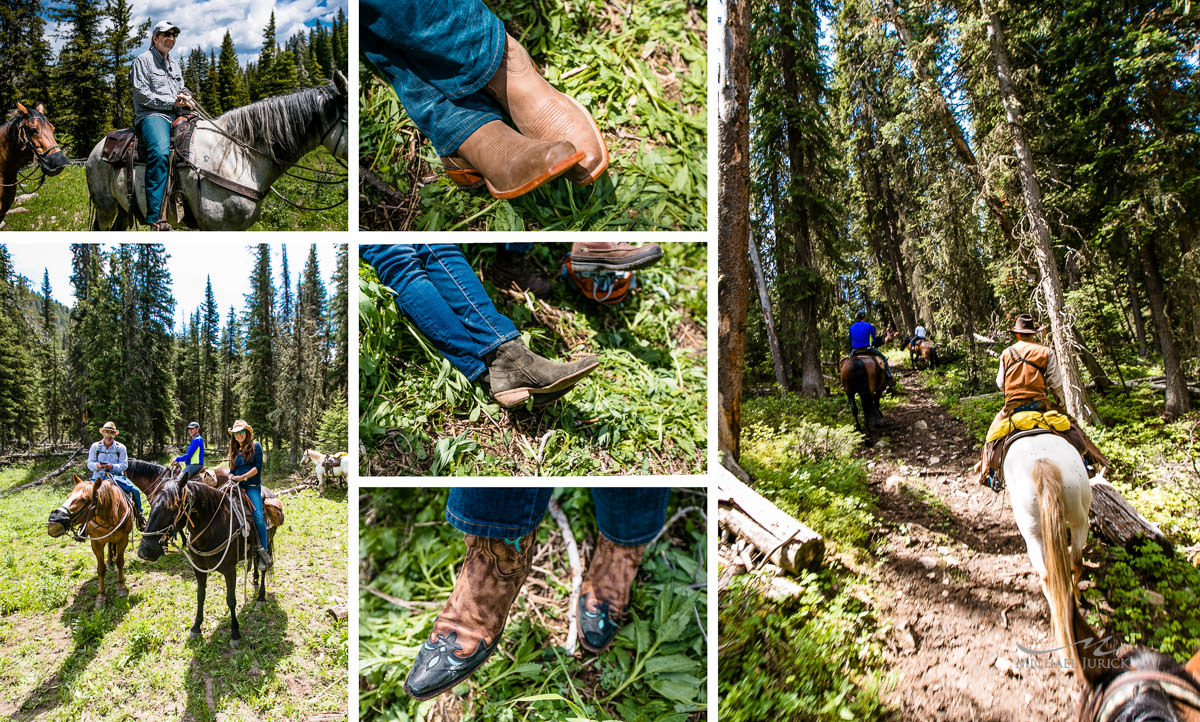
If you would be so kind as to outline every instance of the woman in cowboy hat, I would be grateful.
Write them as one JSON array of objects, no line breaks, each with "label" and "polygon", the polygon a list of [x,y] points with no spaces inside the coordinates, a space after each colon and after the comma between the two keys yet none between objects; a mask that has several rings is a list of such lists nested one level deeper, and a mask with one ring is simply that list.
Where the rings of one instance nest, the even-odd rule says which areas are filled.
[{"label": "woman in cowboy hat", "polygon": [[252,502],[254,509],[254,521],[258,536],[260,547],[258,557],[260,570],[269,568],[274,564],[267,546],[268,538],[261,492],[263,459],[262,447],[253,437],[253,429],[246,421],[239,419],[229,428],[230,442],[228,461],[233,480],[238,482]]},{"label": "woman in cowboy hat", "polygon": [[87,466],[92,473],[92,481],[105,476],[111,478],[123,491],[131,495],[134,501],[136,522],[139,531],[144,530],[145,521],[143,515],[140,491],[123,474],[128,466],[127,448],[114,438],[120,433],[113,421],[108,421],[99,428],[103,439],[93,443],[89,450]]}]

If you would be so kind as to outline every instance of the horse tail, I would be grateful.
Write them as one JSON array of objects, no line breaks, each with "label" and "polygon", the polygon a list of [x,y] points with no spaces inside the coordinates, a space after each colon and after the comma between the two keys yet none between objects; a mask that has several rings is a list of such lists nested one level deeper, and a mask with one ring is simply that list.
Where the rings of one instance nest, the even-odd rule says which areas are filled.
[{"label": "horse tail", "polygon": [[1069,532],[1064,513],[1062,472],[1056,464],[1046,459],[1036,459],[1032,469],[1033,481],[1040,500],[1040,513],[1042,533],[1043,558],[1046,574],[1044,582],[1051,613],[1051,625],[1057,644],[1064,648],[1063,652],[1074,668],[1082,670],[1082,662],[1078,651],[1073,626],[1074,610],[1073,581],[1068,553]]}]

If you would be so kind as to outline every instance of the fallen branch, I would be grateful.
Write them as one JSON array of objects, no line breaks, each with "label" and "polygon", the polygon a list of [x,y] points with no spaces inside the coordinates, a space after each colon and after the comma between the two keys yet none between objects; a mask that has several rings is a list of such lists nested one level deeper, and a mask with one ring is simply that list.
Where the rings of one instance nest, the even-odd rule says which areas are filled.
[{"label": "fallen branch", "polygon": [[1130,505],[1110,483],[1101,478],[1092,481],[1091,525],[1098,535],[1111,545],[1124,547],[1139,536],[1143,536],[1170,546],[1159,527],[1149,521]]},{"label": "fallen branch", "polygon": [[647,546],[653,546],[670,528],[673,524],[690,513],[698,511],[702,518],[707,520],[707,517],[702,508],[698,506],[691,506],[685,508],[679,509],[663,526]]},{"label": "fallen branch", "polygon": [[346,619],[348,615],[348,604],[339,604],[326,609],[326,612],[336,621],[342,621]]},{"label": "fallen branch", "polygon": [[551,498],[549,505],[549,512],[556,522],[563,536],[572,573],[571,593],[568,608],[568,635],[563,648],[568,657],[574,655],[578,634],[578,622],[576,613],[582,582],[582,567],[578,547],[565,514],[555,499]]},{"label": "fallen branch", "polygon": [[37,480],[8,490],[5,494],[10,494],[25,490],[44,483],[49,480],[62,474],[71,466],[74,459],[83,449],[79,447],[62,466]]}]

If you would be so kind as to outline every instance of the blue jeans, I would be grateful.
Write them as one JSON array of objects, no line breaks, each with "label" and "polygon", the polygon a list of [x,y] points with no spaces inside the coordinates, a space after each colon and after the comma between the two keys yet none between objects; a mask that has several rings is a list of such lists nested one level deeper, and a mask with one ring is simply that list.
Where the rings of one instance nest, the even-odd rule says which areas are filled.
[{"label": "blue jeans", "polygon": [[261,547],[269,552],[268,543],[269,538],[265,522],[263,502],[261,492],[261,485],[257,484],[249,486],[240,486],[244,489],[252,504],[254,509],[253,518],[258,535]]},{"label": "blue jeans", "polygon": [[406,111],[420,130],[434,145],[439,155],[451,155],[463,141],[485,123],[501,119],[501,108],[481,90],[499,67],[507,44],[503,23],[478,0],[361,0],[359,7],[361,48],[368,60],[393,88]]},{"label": "blue jeans", "polygon": [[138,511],[142,511],[142,505],[140,493],[137,487],[124,476],[120,475],[110,475],[109,477],[121,489],[126,492],[131,494]]},{"label": "blue jeans", "polygon": [[497,310],[457,245],[437,244],[396,244],[392,245],[365,245],[361,247],[361,257],[376,270],[381,282],[395,293],[398,306],[445,357],[471,381],[486,372],[485,356],[505,342],[520,337],[513,322]]},{"label": "blue jeans", "polygon": [[168,177],[171,123],[165,118],[158,116],[148,116],[139,121],[137,128],[138,134],[147,156],[145,168],[146,222],[152,224],[159,220]]},{"label": "blue jeans", "polygon": [[183,472],[187,474],[189,478],[200,471],[204,467],[200,464],[189,464],[184,467]]},{"label": "blue jeans", "polygon": [[[521,538],[536,529],[547,509],[552,490],[548,488],[473,488],[455,487],[450,490],[445,517],[450,524],[463,533],[490,538]],[[595,487],[591,489],[598,531],[619,546],[633,546],[649,543],[663,526],[669,497],[669,488],[627,488]]]}]

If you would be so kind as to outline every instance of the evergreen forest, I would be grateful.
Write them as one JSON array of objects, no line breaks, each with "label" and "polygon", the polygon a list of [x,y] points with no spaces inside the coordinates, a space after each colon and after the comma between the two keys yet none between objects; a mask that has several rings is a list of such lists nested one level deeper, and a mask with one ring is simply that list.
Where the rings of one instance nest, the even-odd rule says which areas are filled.
[{"label": "evergreen forest", "polygon": [[[235,419],[244,418],[255,428],[255,436],[280,468],[295,468],[305,447],[330,453],[347,449],[347,249],[339,245],[333,287],[326,288],[313,245],[301,270],[292,273],[285,254],[276,273],[268,244],[257,245],[252,263],[230,262],[224,271],[246,278],[243,308],[218,308],[212,290],[212,277],[171,278],[167,268],[168,251],[163,244],[71,244],[71,282],[76,300],[63,324],[63,306],[53,300],[48,272],[36,289],[24,276],[15,276],[7,246],[0,246],[0,448],[14,459],[45,448],[82,448],[99,438],[97,428],[108,420],[115,421],[131,457],[160,457],[168,446],[186,444],[185,424],[198,420],[210,454],[219,455]],[[205,301],[177,324],[173,286],[206,283]]]}]

